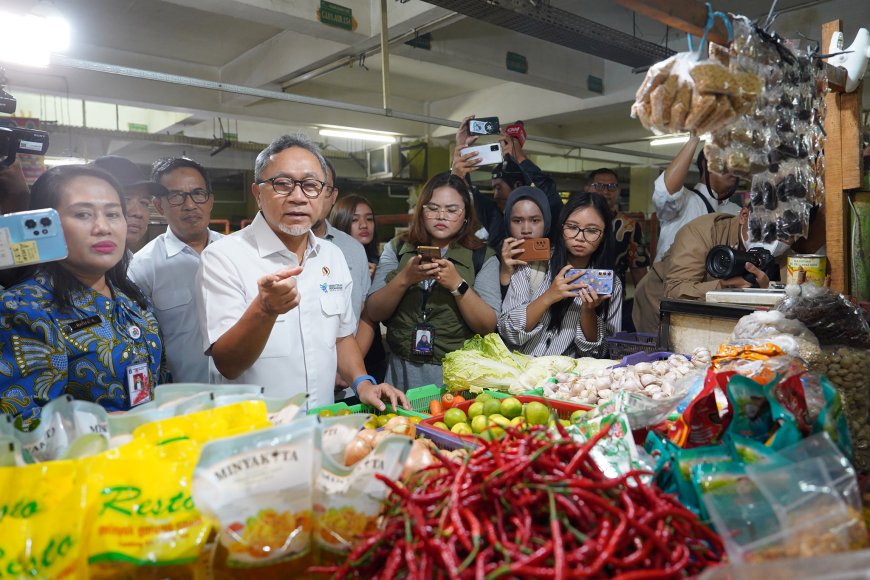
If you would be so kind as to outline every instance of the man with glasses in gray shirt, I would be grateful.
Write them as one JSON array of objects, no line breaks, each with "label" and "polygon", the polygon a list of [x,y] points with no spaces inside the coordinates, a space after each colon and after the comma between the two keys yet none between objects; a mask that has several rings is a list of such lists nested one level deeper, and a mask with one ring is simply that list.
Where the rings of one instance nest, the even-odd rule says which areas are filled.
[{"label": "man with glasses in gray shirt", "polygon": [[210,374],[210,358],[203,353],[203,342],[195,299],[197,291],[196,276],[200,263],[200,255],[207,245],[224,236],[208,228],[214,201],[206,171],[198,162],[185,157],[160,159],[152,166],[152,179],[166,188],[166,193],[154,197],[153,203],[158,212],[166,218],[169,225],[166,232],[157,237],[135,254],[128,272],[129,276],[151,300],[163,335],[168,367],[175,382],[209,383]]}]

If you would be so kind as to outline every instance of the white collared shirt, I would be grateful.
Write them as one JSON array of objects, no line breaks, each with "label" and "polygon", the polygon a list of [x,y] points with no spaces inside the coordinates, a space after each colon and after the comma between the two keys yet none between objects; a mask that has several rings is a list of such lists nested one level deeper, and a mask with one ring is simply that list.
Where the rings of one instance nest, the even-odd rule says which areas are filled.
[{"label": "white collared shirt", "polygon": [[[668,192],[664,179],[664,172],[655,181],[653,196],[653,202],[660,225],[660,231],[657,244],[655,261],[659,263],[673,243],[677,233],[685,224],[699,217],[708,213],[707,207],[699,196],[691,190],[685,187],[672,194]],[[699,183],[693,188],[706,197],[710,204],[716,212],[738,215],[741,209],[737,204],[727,201],[720,202],[711,195],[705,184]]]},{"label": "white collared shirt", "polygon": [[326,234],[323,238],[335,244],[341,251],[345,258],[353,280],[353,288],[352,303],[355,316],[358,322],[365,299],[368,294],[371,284],[371,278],[368,267],[368,261],[365,249],[360,242],[348,234],[332,226],[329,222],[325,220],[327,228]]},{"label": "white collared shirt", "polygon": [[[217,374],[217,382],[263,385],[267,397],[287,397],[300,392],[308,392],[308,408],[334,403],[334,388],[337,365],[336,339],[354,334],[357,327],[351,303],[353,282],[344,256],[336,246],[309,233],[308,245],[303,258],[303,272],[296,277],[300,299],[297,307],[278,317],[259,359],[236,379],[231,380]],[[258,294],[258,280],[267,274],[298,265],[297,258],[274,233],[262,215],[258,213],[251,225],[211,245],[203,252],[199,274],[200,290],[198,301],[205,340],[202,347],[207,351],[228,330],[234,326]]]},{"label": "white collared shirt", "polygon": [[[196,275],[200,262],[200,254],[182,241],[167,226],[167,231],[150,242],[135,254],[128,270],[128,276],[152,302],[164,341],[167,363],[174,382],[189,382],[208,383],[210,375],[210,360],[200,348],[203,341],[195,299],[197,284]],[[209,245],[225,236],[209,229]]]}]

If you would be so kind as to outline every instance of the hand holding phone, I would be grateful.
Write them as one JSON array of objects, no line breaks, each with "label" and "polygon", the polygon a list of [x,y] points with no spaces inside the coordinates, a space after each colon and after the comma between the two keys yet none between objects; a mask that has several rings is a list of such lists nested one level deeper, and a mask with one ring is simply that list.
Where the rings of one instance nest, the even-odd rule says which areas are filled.
[{"label": "hand holding phone", "polygon": [[500,143],[490,143],[488,144],[464,148],[460,150],[460,154],[464,156],[470,153],[474,152],[478,154],[478,160],[477,165],[489,165],[502,163],[503,159],[502,148]]},{"label": "hand holding phone", "polygon": [[483,117],[469,120],[469,133],[472,135],[496,135],[500,133],[499,117]]},{"label": "hand holding phone", "polygon": [[550,240],[546,238],[533,238],[529,239],[525,239],[520,246],[524,251],[518,257],[524,262],[547,261],[550,259]]},{"label": "hand holding phone", "polygon": [[585,284],[592,288],[599,295],[608,295],[612,294],[613,288],[613,270],[597,269],[570,269],[565,273],[565,277],[569,278],[579,274],[581,275],[571,283],[574,285],[581,284]]},{"label": "hand holding phone", "polygon": [[417,251],[418,255],[420,255],[422,263],[431,262],[437,259],[441,259],[441,253],[439,248],[434,246],[418,246]]}]

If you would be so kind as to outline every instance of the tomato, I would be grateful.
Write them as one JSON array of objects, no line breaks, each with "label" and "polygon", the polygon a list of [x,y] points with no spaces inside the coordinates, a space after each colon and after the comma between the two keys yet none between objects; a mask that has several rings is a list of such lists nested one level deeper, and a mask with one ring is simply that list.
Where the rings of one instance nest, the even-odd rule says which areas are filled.
[{"label": "tomato", "polygon": [[432,415],[443,415],[443,406],[439,400],[434,400],[430,401],[429,408],[429,413]]},{"label": "tomato", "polygon": [[450,393],[445,393],[442,397],[441,402],[444,410],[451,408],[454,403],[454,396]]},{"label": "tomato", "polygon": [[461,395],[454,395],[453,398],[453,402],[451,406],[456,407],[465,402],[466,402],[466,399]]}]

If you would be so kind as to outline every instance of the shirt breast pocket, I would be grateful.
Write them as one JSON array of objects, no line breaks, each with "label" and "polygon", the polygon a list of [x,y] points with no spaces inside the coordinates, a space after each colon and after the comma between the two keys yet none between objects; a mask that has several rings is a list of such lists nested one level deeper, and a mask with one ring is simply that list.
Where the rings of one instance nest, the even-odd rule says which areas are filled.
[{"label": "shirt breast pocket", "polygon": [[161,290],[154,293],[153,300],[156,309],[160,311],[166,311],[189,304],[192,300],[193,296],[190,290],[185,287],[180,289],[166,290]]},{"label": "shirt breast pocket", "polygon": [[321,310],[326,317],[337,316],[342,314],[345,304],[344,295],[340,293],[335,293],[331,292],[324,295],[320,298]]},{"label": "shirt breast pocket", "polygon": [[284,357],[289,356],[291,351],[289,333],[289,324],[286,314],[275,320],[272,330],[260,356],[262,358]]}]

